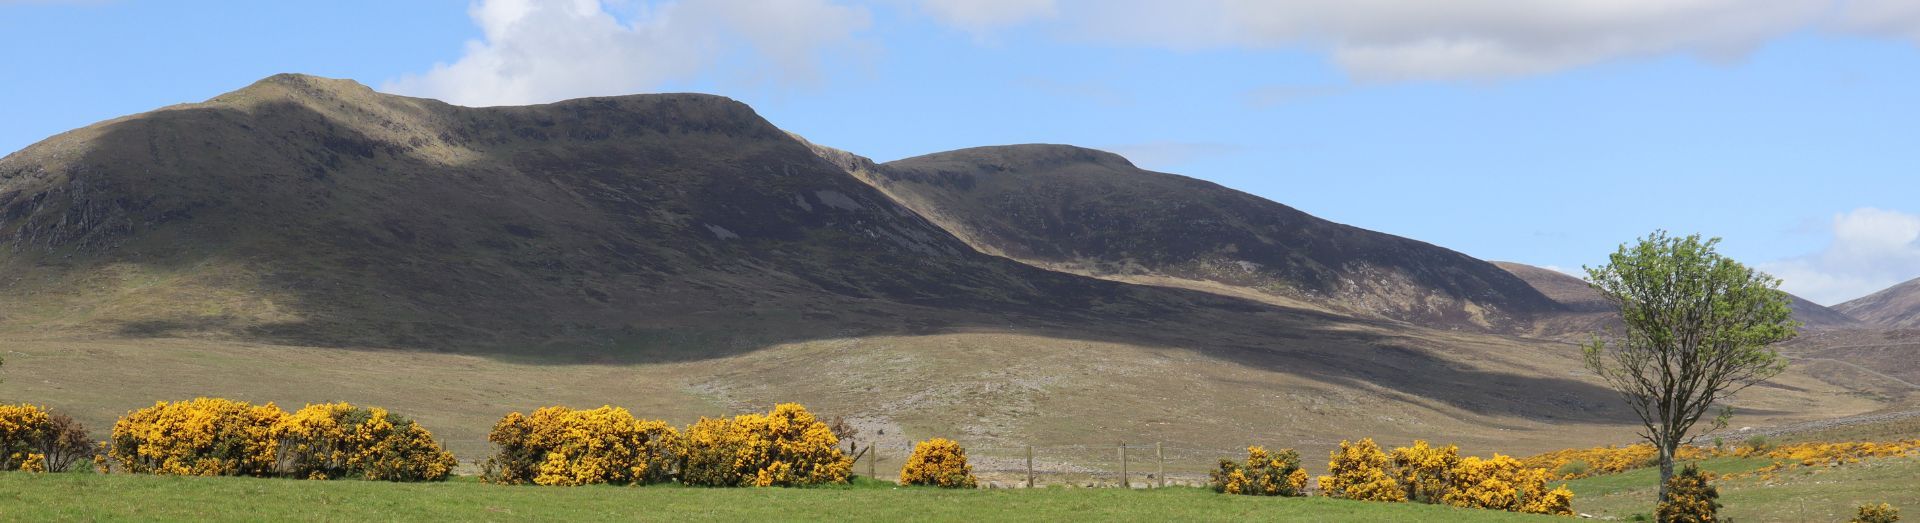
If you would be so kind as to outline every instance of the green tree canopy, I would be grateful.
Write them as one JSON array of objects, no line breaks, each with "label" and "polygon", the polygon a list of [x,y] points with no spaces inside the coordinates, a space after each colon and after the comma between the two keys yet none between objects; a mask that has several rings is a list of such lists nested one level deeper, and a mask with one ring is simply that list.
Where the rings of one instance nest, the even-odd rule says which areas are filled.
[{"label": "green tree canopy", "polygon": [[1642,435],[1659,450],[1662,502],[1668,499],[1667,481],[1672,477],[1675,450],[1698,420],[1719,401],[1744,388],[1772,377],[1785,370],[1786,363],[1770,345],[1793,338],[1799,325],[1792,320],[1787,295],[1778,289],[1779,280],[1717,253],[1718,238],[1703,241],[1700,236],[1674,237],[1658,230],[1633,245],[1622,245],[1603,267],[1587,268],[1590,284],[1619,308],[1624,330],[1597,336],[1585,349],[1586,366],[1619,392],[1643,423]]}]

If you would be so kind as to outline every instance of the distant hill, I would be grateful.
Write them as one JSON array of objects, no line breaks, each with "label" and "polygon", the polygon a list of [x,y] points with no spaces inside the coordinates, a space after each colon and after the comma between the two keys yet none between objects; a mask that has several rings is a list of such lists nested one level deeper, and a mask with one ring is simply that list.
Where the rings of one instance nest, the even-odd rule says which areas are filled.
[{"label": "distant hill", "polygon": [[1043,271],[983,254],[826,161],[737,101],[709,95],[673,94],[580,99],[540,106],[473,108],[379,93],[351,81],[282,74],[209,100],[111,120],[50,138],[0,160],[0,294],[0,327],[153,336],[221,336],[314,344],[427,346],[579,344],[655,339],[663,329],[750,324],[777,331],[851,332],[921,328],[1015,315],[1063,319],[1097,310],[1108,320],[1164,316],[1192,308],[1181,294]]},{"label": "distant hill", "polygon": [[1862,297],[1836,305],[1835,309],[1869,324],[1885,327],[1910,328],[1920,328],[1920,277]]},{"label": "distant hill", "polygon": [[1321,304],[1343,312],[1450,328],[1510,329],[1527,324],[1535,314],[1556,311],[1556,304],[1514,276],[1486,262],[1430,244],[1331,222],[1265,199],[1197,179],[1140,169],[1116,154],[1072,146],[1035,144],[964,149],[874,165],[856,157],[842,156],[840,162],[888,194],[981,250],[1047,268],[1114,279],[1158,278],[1195,286],[1222,285],[1292,300]]},{"label": "distant hill", "polygon": [[[1577,317],[1592,313],[1603,314],[1608,320],[1590,319],[1586,321],[1562,319],[1560,328],[1548,328],[1543,330],[1590,330],[1602,321],[1608,321],[1616,314],[1613,306],[1583,280],[1561,272],[1524,264],[1509,262],[1492,262],[1500,267],[1513,273],[1558,302]],[[1861,323],[1845,314],[1799,297],[1789,294],[1790,304],[1795,319],[1810,328],[1823,329],[1858,327]]]}]

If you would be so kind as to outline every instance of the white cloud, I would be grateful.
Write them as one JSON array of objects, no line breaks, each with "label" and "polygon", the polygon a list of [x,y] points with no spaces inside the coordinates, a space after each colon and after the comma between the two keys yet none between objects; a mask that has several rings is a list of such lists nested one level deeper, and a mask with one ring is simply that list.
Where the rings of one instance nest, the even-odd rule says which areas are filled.
[{"label": "white cloud", "polygon": [[1563,0],[1536,2],[1501,0],[1406,1],[1402,0],[1210,0],[1175,3],[1128,0],[1129,9],[1106,2],[1086,5],[1104,13],[1088,15],[1079,30],[1089,38],[1193,48],[1220,47],[1302,47],[1326,51],[1338,65],[1360,80],[1479,79],[1542,73],[1617,59],[1678,52],[1720,59],[1736,57],[1777,36],[1812,23],[1828,8],[1830,0]]},{"label": "white cloud", "polygon": [[1811,255],[1764,264],[1760,268],[1783,280],[1783,289],[1818,303],[1830,305],[1859,297],[1920,276],[1920,216],[1875,208],[1861,208],[1835,216],[1832,225],[1833,242],[1822,251]]},{"label": "white cloud", "polygon": [[936,19],[946,24],[977,33],[1049,17],[1056,15],[1056,4],[1054,0],[922,0],[921,9]]},{"label": "white cloud", "polygon": [[1920,3],[1913,0],[1848,0],[1832,25],[1836,29],[1848,32],[1908,38],[1920,44]]},{"label": "white cloud", "polygon": [[791,81],[811,79],[820,52],[854,43],[854,34],[870,26],[871,17],[864,8],[839,5],[826,0],[706,0],[633,5],[634,15],[623,20],[599,0],[484,0],[473,5],[469,14],[482,31],[482,39],[468,42],[463,57],[450,64],[437,64],[424,74],[410,75],[385,83],[383,90],[404,94],[432,97],[463,105],[500,105],[550,102],[573,97],[630,94],[717,70],[724,57],[745,56],[746,62],[726,62],[738,67],[728,72],[767,71],[760,80]]},{"label": "white cloud", "polygon": [[1442,80],[1482,80],[1553,72],[1617,60],[1683,54],[1718,62],[1736,60],[1769,41],[1800,30],[1816,28],[1845,33],[1920,38],[1920,0],[1562,0],[1540,1],[1486,0],[1122,0],[922,0],[923,9],[949,24],[975,31],[1047,19],[1066,36],[1093,42],[1189,49],[1230,48],[1289,48],[1321,52],[1359,81]]}]

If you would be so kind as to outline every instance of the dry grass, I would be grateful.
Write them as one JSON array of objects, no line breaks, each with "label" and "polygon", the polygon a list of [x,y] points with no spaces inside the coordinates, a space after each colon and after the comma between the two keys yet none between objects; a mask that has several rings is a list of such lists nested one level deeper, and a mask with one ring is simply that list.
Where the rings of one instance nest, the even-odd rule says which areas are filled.
[{"label": "dry grass", "polygon": [[[1315,469],[1340,439],[1368,436],[1394,445],[1420,438],[1456,442],[1469,452],[1519,454],[1630,441],[1632,431],[1606,396],[1580,376],[1570,347],[1479,335],[1422,331],[1424,336],[1397,338],[1385,348],[1320,340],[1241,351],[989,332],[857,337],[770,344],[754,350],[723,348],[715,358],[607,357],[590,352],[531,354],[466,354],[411,350],[306,347],[189,339],[37,339],[9,336],[0,399],[43,403],[76,416],[101,436],[115,417],[151,402],[207,395],[295,406],[308,402],[343,401],[383,406],[415,418],[439,435],[464,462],[480,459],[489,451],[483,435],[503,413],[554,404],[589,407],[613,403],[641,415],[685,424],[698,417],[761,410],[778,401],[800,401],[826,416],[847,415],[863,429],[862,442],[883,444],[882,476],[892,476],[902,447],[917,439],[946,435],[972,447],[985,474],[1018,470],[1024,446],[1036,446],[1040,468],[1068,474],[1058,480],[1110,482],[1116,442],[1132,442],[1135,479],[1150,470],[1151,443],[1166,442],[1170,475],[1192,477],[1248,444],[1298,448]],[[1878,403],[1802,375],[1788,374],[1777,388],[1757,389],[1740,400],[1746,411],[1735,423],[1772,424],[1875,409]]]}]

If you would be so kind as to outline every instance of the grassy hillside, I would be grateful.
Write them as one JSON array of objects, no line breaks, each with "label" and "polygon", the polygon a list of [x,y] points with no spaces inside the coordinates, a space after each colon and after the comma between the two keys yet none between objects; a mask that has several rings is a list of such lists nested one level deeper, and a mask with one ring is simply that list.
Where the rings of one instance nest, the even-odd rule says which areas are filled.
[{"label": "grassy hillside", "polygon": [[1873,325],[1895,328],[1920,328],[1920,279],[1915,279],[1894,286],[1835,306],[1836,309]]},{"label": "grassy hillside", "polygon": [[[1572,350],[1470,334],[1429,332],[1427,337],[1380,338],[1382,333],[1353,330],[1349,344],[1284,338],[1267,347],[1225,338],[1200,346],[993,332],[861,337],[792,342],[712,335],[664,340],[692,352],[730,355],[690,357],[670,353],[602,351],[476,354],[372,348],[323,348],[186,339],[9,339],[0,401],[33,401],[73,414],[102,438],[114,418],[154,401],[209,395],[297,407],[308,402],[341,401],[383,406],[418,420],[441,437],[465,464],[492,451],[483,436],[501,414],[551,405],[629,407],[636,415],[684,424],[700,417],[765,410],[775,402],[798,401],[827,417],[848,416],[862,429],[861,441],[889,445],[881,475],[889,475],[909,442],[938,435],[954,438],[975,449],[985,476],[999,479],[1019,469],[1024,446],[1035,446],[1038,467],[1077,481],[1111,481],[1115,443],[1166,443],[1169,472],[1191,478],[1250,444],[1298,448],[1310,466],[1319,466],[1339,440],[1368,436],[1402,444],[1418,437],[1460,443],[1469,453],[1526,453],[1631,441],[1633,428],[1610,395],[1577,374]],[[1735,426],[1789,423],[1880,408],[1882,403],[1803,375],[1792,374],[1742,395]],[[1136,448],[1134,473],[1152,453]]]}]

